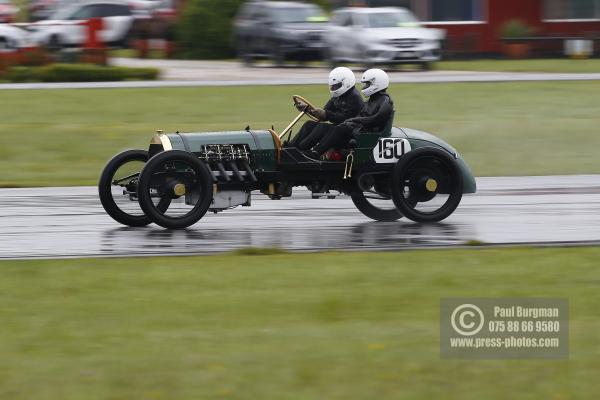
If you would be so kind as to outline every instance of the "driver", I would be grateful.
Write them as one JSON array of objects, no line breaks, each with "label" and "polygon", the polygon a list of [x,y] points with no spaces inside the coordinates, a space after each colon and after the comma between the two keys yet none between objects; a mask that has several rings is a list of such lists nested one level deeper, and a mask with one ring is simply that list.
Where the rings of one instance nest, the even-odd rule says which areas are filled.
[{"label": "driver", "polygon": [[[302,126],[298,133],[288,144],[301,150],[308,150],[319,142],[332,127],[358,115],[364,104],[362,97],[355,87],[356,81],[354,73],[348,67],[337,67],[330,72],[328,82],[331,95],[331,99],[326,104],[323,109],[313,109],[308,111],[314,116],[318,118],[320,122],[308,121]],[[304,111],[306,105],[302,103],[297,103],[296,108],[300,111]]]},{"label": "driver", "polygon": [[389,78],[386,72],[380,69],[369,69],[363,75],[361,81],[363,85],[362,93],[368,100],[357,117],[351,118],[336,126],[314,147],[306,153],[307,156],[318,159],[331,148],[339,149],[346,146],[356,133],[363,131],[376,132],[383,130],[392,114],[394,106],[392,100],[386,91],[389,85]]}]

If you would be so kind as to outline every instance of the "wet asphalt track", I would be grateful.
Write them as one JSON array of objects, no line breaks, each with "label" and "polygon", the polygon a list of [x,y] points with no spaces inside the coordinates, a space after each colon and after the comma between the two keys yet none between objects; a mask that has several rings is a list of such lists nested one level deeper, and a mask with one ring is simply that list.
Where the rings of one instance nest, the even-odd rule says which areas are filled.
[{"label": "wet asphalt track", "polygon": [[600,175],[588,176],[500,178],[483,178],[478,180],[479,193],[465,197],[457,211],[441,224],[423,225],[404,220],[394,223],[373,222],[358,212],[348,198],[313,200],[306,191],[296,190],[293,199],[272,201],[261,195],[253,196],[253,207],[242,207],[215,215],[209,214],[196,225],[184,231],[168,231],[154,225],[144,228],[128,228],[119,225],[106,215],[100,205],[94,187],[31,189],[0,189],[0,259],[153,255],[202,254],[227,251],[244,247],[280,247],[296,251],[306,251],[332,249],[377,250],[463,245],[474,240],[488,244],[539,243],[545,244],[568,243],[600,243]]}]

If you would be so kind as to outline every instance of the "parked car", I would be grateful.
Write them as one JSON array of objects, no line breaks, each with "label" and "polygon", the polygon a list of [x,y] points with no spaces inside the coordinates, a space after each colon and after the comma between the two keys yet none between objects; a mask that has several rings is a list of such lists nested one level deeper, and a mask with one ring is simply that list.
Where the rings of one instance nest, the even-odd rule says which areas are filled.
[{"label": "parked car", "polygon": [[104,28],[100,33],[100,40],[110,46],[120,46],[124,44],[133,25],[134,17],[128,5],[124,3],[106,1],[75,4],[59,9],[48,19],[31,24],[29,28],[33,33],[33,40],[40,45],[46,46],[53,49],[58,49],[69,46],[80,46],[84,44],[87,38],[87,29],[83,23],[87,20],[94,18],[102,18]]},{"label": "parked car", "polygon": [[31,42],[29,33],[25,30],[11,25],[5,24],[0,24],[0,52],[14,51],[23,48],[31,46]]},{"label": "parked car", "polygon": [[280,65],[286,60],[301,60],[322,59],[325,46],[323,35],[327,26],[327,18],[323,10],[315,5],[306,3],[275,1],[249,1],[242,6],[234,21],[234,35],[239,56],[246,62],[250,63],[257,58],[267,58],[272,60],[275,64]]},{"label": "parked car", "polygon": [[15,21],[19,8],[14,5],[10,0],[0,0],[0,23],[10,23]]},{"label": "parked car", "polygon": [[377,64],[392,64],[411,63],[418,64],[428,69],[431,63],[440,59],[440,42],[446,34],[443,30],[426,28],[422,26],[414,15],[405,8],[389,8],[346,8],[336,11],[332,16],[327,35],[328,57],[332,64],[340,62],[358,62],[369,66]]}]

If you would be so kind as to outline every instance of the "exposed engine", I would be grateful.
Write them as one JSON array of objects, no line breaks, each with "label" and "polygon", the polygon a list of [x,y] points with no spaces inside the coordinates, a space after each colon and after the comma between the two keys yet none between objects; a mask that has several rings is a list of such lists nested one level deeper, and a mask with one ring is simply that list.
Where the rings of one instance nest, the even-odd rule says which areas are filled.
[{"label": "exposed engine", "polygon": [[[227,183],[233,184],[247,182],[255,182],[258,181],[250,166],[250,150],[247,144],[216,144],[212,145],[203,145],[200,152],[195,154],[206,164],[211,174],[214,184],[215,190],[213,194],[213,199],[209,209],[213,211],[219,211],[241,205],[245,206],[249,206],[251,196],[248,190],[233,188],[227,188]],[[194,194],[192,192],[185,202],[195,203]]]},{"label": "exposed engine", "polygon": [[250,166],[250,150],[247,144],[227,144],[223,145],[217,144],[212,145],[203,145],[200,152],[195,154],[206,163],[215,183],[236,182],[256,182],[257,179]]}]

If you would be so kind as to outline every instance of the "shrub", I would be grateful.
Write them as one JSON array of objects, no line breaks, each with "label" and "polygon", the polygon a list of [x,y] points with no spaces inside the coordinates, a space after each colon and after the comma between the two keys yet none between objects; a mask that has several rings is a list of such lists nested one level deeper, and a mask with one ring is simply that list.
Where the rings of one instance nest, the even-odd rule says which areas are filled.
[{"label": "shrub", "polygon": [[32,82],[85,82],[108,81],[139,80],[155,80],[159,75],[159,70],[152,68],[135,68],[121,67],[101,66],[89,64],[52,64],[47,66],[37,67],[31,67],[19,66],[10,68],[2,78],[4,80],[15,83]]}]

